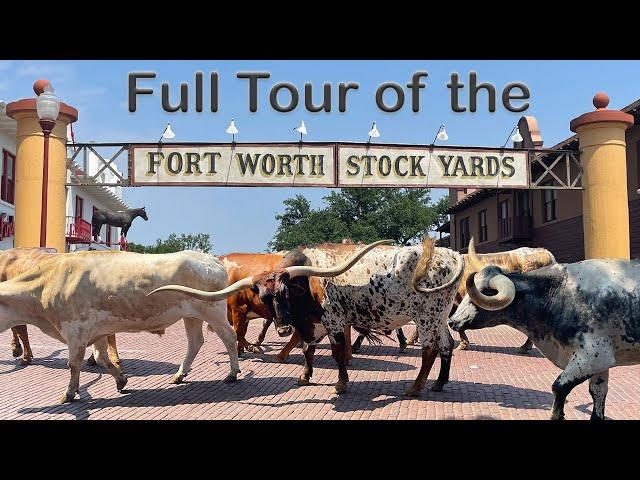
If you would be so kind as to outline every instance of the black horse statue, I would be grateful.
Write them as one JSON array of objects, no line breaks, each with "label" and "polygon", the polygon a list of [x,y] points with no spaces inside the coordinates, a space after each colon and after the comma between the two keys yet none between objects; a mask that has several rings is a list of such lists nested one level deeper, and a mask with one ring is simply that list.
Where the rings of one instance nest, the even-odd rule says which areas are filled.
[{"label": "black horse statue", "polygon": [[104,210],[98,209],[95,210],[92,217],[92,234],[96,239],[102,227],[105,224],[115,227],[120,227],[122,230],[122,235],[126,238],[128,232],[134,219],[141,216],[146,222],[148,218],[144,207],[140,208],[135,208],[124,211],[112,212]]}]

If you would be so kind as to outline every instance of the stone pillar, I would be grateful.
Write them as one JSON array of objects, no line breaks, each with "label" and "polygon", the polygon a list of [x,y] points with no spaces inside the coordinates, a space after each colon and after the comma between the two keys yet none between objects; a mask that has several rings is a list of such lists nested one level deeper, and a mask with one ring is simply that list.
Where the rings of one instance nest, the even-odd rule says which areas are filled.
[{"label": "stone pillar", "polygon": [[594,96],[593,103],[597,110],[581,115],[570,122],[570,129],[579,135],[580,158],[583,170],[582,182],[583,188],[583,219],[585,258],[630,258],[629,219],[627,188],[627,169],[625,131],[634,124],[633,116],[617,110],[608,110],[609,98],[607,94],[600,92]]},{"label": "stone pillar", "polygon": [[[35,98],[19,100],[8,104],[6,108],[7,115],[17,121],[15,184],[15,247],[40,247],[40,217],[41,219],[44,138],[37,114]],[[47,247],[54,248],[59,252],[65,252],[65,233],[67,161],[66,143],[67,139],[67,126],[78,119],[78,110],[61,102],[59,115],[49,140],[48,193],[47,204]],[[38,96],[49,82],[45,80],[39,80],[34,83],[34,91]]]}]

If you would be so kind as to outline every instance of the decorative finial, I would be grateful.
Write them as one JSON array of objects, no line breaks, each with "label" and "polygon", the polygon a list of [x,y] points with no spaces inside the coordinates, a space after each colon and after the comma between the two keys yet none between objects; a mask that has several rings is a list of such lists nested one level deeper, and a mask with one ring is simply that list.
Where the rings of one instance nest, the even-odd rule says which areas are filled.
[{"label": "decorative finial", "polygon": [[39,96],[44,90],[44,87],[49,84],[50,84],[50,81],[45,79],[39,79],[34,82],[33,87],[35,94]]},{"label": "decorative finial", "polygon": [[610,101],[610,99],[608,95],[604,92],[599,92],[594,95],[593,100],[593,104],[598,110],[602,109],[606,109]]}]

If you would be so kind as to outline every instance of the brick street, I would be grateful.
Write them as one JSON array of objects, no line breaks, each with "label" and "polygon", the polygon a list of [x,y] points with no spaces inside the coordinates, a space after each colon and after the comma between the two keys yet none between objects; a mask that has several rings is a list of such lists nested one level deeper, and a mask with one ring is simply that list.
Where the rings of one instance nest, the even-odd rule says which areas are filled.
[{"label": "brick street", "polygon": [[[275,363],[273,357],[285,343],[271,328],[265,342],[263,354],[244,353],[240,360],[241,373],[236,384],[221,383],[228,371],[228,357],[220,339],[210,331],[205,334],[205,342],[184,385],[169,384],[187,349],[183,325],[179,321],[161,337],[147,333],[118,335],[118,347],[129,382],[124,393],[117,393],[114,379],[98,366],[84,366],[81,375],[80,399],[71,404],[61,405],[57,403],[69,380],[66,346],[46,336],[34,327],[28,327],[35,359],[32,365],[23,368],[10,354],[11,331],[0,334],[0,419],[386,419],[548,419],[552,400],[551,386],[559,371],[535,349],[527,355],[517,353],[517,348],[525,339],[524,335],[505,326],[468,332],[472,343],[468,350],[454,352],[450,383],[439,393],[429,391],[427,386],[419,399],[402,395],[417,375],[420,363],[420,347],[410,347],[399,355],[397,345],[387,338],[383,346],[371,346],[365,341],[362,348],[349,365],[350,383],[346,394],[337,396],[333,388],[337,373],[327,339],[317,348],[312,386],[298,387],[296,380],[302,369],[303,355],[295,348],[286,364]],[[611,369],[606,415],[610,419],[640,419],[640,366]],[[565,411],[567,419],[589,419],[591,401],[586,381],[569,395]],[[252,321],[246,338],[255,340],[261,326],[261,321]],[[437,359],[429,376],[430,382],[437,377],[440,363]],[[404,331],[409,336],[414,326],[407,326]]]}]

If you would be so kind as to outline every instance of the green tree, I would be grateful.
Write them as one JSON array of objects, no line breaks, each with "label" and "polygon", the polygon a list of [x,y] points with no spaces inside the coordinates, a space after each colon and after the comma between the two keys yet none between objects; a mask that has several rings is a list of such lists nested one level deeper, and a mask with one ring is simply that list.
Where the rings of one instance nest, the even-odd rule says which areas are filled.
[{"label": "green tree", "polygon": [[405,244],[416,240],[429,229],[446,221],[445,209],[449,206],[446,197],[436,203],[432,202],[429,189],[397,189],[351,188],[332,192],[324,198],[326,206],[313,210],[308,200],[300,195],[284,201],[285,209],[284,213],[276,215],[279,225],[273,240],[268,244],[271,250],[287,250],[299,245],[322,242],[339,242],[344,238],[367,243],[384,238],[392,239],[401,244]]},{"label": "green tree", "polygon": [[212,250],[213,245],[210,239],[210,235],[202,233],[196,234],[180,234],[180,236],[172,232],[166,240],[158,239],[154,245],[146,245],[137,244],[132,242],[128,244],[129,251],[140,253],[169,253],[187,250],[195,250],[208,253]]}]

